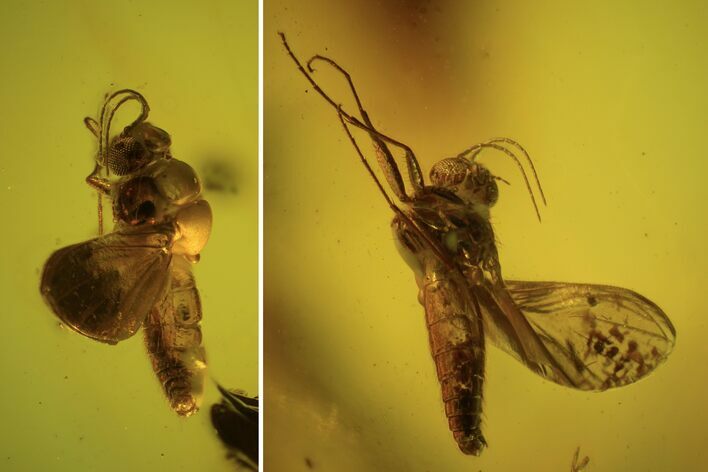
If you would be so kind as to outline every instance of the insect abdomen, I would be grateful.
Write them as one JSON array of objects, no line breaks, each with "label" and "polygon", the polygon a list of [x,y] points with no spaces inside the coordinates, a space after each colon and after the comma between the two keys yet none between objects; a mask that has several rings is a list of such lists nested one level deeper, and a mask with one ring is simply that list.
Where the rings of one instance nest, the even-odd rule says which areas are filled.
[{"label": "insect abdomen", "polygon": [[175,257],[173,263],[171,290],[161,305],[152,310],[144,325],[146,344],[154,370],[174,411],[183,416],[189,416],[198,410],[203,384],[203,371],[206,365],[204,351],[201,345],[201,331],[199,324],[202,315],[200,299],[187,261],[182,257]]},{"label": "insect abdomen", "polygon": [[481,431],[482,395],[484,364],[484,339],[479,320],[472,319],[465,313],[472,313],[466,296],[452,280],[428,275],[425,280],[423,290],[423,299],[431,349],[442,391],[442,395],[449,426],[460,449],[467,454],[479,455],[486,444]]}]

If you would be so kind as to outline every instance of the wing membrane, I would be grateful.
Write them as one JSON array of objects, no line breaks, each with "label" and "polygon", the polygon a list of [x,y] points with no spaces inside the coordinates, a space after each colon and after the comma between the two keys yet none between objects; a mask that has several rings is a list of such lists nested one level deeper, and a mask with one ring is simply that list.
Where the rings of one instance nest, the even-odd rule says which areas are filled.
[{"label": "wing membrane", "polygon": [[[614,286],[549,282],[505,281],[506,290],[499,286],[495,291],[507,290],[513,306],[493,305],[487,324],[488,333],[495,344],[528,365],[537,361],[534,356],[529,356],[514,343],[519,333],[511,332],[508,324],[498,322],[500,310],[504,317],[518,322],[522,317],[551,357],[554,371],[561,370],[565,376],[544,375],[559,384],[586,390],[602,390],[626,385],[645,377],[668,357],[675,342],[675,330],[669,319],[657,305],[633,291]],[[530,336],[528,331],[521,336]]]},{"label": "wing membrane", "polygon": [[536,333],[533,327],[516,304],[507,290],[501,285],[483,284],[472,288],[480,302],[487,336],[495,345],[514,357],[536,373],[559,384],[579,389],[591,389],[586,383],[585,378],[574,369],[569,367],[565,359],[559,359],[548,347]]},{"label": "wing membrane", "polygon": [[61,249],[53,253],[45,264],[41,282],[41,293],[56,315],[71,328],[98,341],[114,344],[135,334],[154,304],[163,298],[168,285],[171,256],[167,249],[172,237],[172,229],[163,225],[146,228],[130,228]]}]

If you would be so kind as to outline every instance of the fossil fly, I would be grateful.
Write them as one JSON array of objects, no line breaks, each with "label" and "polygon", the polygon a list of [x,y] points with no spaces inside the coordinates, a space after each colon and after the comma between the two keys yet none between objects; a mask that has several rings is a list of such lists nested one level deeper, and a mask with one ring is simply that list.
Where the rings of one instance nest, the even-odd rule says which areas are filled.
[{"label": "fossil fly", "polygon": [[[630,290],[613,286],[575,283],[514,281],[503,279],[489,213],[499,194],[496,176],[476,160],[481,151],[491,149],[511,158],[520,169],[538,216],[538,206],[524,166],[518,156],[522,155],[533,172],[540,197],[545,201],[536,171],[528,154],[517,142],[507,138],[496,138],[473,146],[454,157],[440,160],[430,170],[430,183],[426,183],[412,148],[376,129],[363,106],[348,72],[330,58],[315,55],[303,66],[292,51],[284,35],[279,33],[288,54],[312,86],[336,111],[346,133],[363,164],[394,213],[392,227],[399,252],[414,271],[419,291],[418,299],[424,308],[431,352],[435,363],[449,427],[461,451],[467,454],[479,455],[487,444],[482,432],[481,421],[485,359],[485,338],[546,379],[571,388],[594,391],[623,386],[645,377],[667,358],[675,342],[675,329],[665,313],[653,302]],[[346,79],[359,113],[358,117],[348,113],[323,90],[312,77],[315,62],[331,66]],[[353,137],[350,127],[358,128],[367,134],[373,143],[379,166],[397,202],[388,194]],[[402,151],[408,176],[408,189],[391,149]]]},{"label": "fossil fly", "polygon": [[[211,230],[212,216],[208,202],[201,198],[201,186],[195,171],[187,164],[171,156],[171,138],[167,132],[147,122],[149,107],[144,97],[136,91],[124,89],[107,96],[98,120],[88,117],[83,121],[98,141],[98,153],[94,170],[85,181],[98,192],[99,237],[57,250],[45,262],[41,282],[41,294],[62,323],[88,337],[111,345],[130,337],[143,326],[146,346],[154,370],[174,411],[180,415],[187,416],[197,411],[203,387],[205,355],[201,342],[200,322],[202,315],[201,305],[191,268],[207,241]],[[137,102],[141,108],[139,117],[115,136],[111,136],[111,124],[117,110],[127,102]],[[103,235],[102,200],[105,196],[111,201],[115,225],[112,232]]]}]

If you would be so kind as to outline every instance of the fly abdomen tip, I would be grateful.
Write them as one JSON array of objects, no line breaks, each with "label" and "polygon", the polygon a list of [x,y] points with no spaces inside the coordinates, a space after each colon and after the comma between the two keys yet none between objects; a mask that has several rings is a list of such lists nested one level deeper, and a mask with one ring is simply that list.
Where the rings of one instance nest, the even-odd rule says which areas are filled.
[{"label": "fly abdomen tip", "polygon": [[454,436],[460,450],[465,454],[477,456],[481,455],[483,449],[488,445],[480,430],[476,429],[468,432],[459,431],[454,433]]},{"label": "fly abdomen tip", "polygon": [[184,394],[176,397],[172,397],[170,401],[172,409],[179,415],[185,417],[190,416],[198,411],[198,406],[196,400],[192,396],[188,394]]}]

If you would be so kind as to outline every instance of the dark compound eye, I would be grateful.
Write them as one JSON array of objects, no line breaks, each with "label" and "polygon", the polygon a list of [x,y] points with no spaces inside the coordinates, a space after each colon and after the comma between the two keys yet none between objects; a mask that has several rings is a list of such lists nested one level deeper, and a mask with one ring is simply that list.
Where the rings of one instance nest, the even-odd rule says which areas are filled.
[{"label": "dark compound eye", "polygon": [[143,145],[134,138],[129,136],[115,138],[110,147],[107,156],[107,165],[110,170],[117,175],[126,175],[135,172],[140,169],[146,164],[148,155]]},{"label": "dark compound eye", "polygon": [[469,169],[469,164],[464,159],[458,158],[447,158],[436,163],[432,168],[430,172],[430,179],[434,186],[451,187],[456,185],[463,181]]}]

